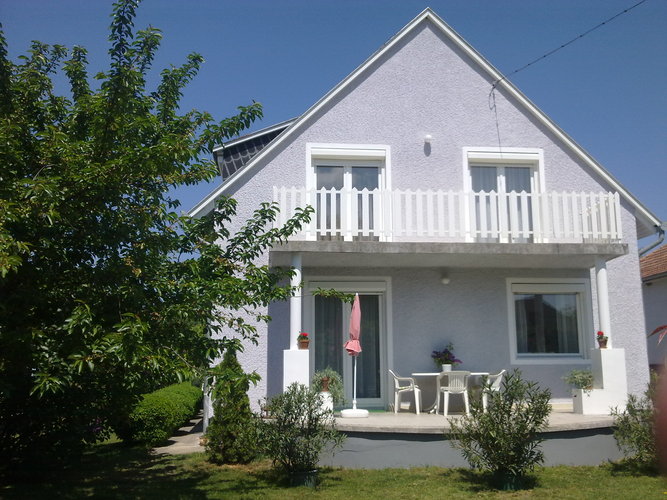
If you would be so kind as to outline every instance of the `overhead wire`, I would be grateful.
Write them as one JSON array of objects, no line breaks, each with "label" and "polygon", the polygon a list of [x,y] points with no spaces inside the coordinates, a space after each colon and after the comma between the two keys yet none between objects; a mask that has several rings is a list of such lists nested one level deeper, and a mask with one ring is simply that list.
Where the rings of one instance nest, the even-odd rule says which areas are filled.
[{"label": "overhead wire", "polygon": [[496,80],[492,84],[488,99],[489,101],[489,109],[493,110],[496,126],[499,147],[502,149],[498,116],[495,97],[495,90],[498,84],[512,76],[543,60],[575,42],[619,17],[629,12],[649,0],[640,0],[640,1],[607,19],[575,37],[556,48],[549,51],[539,57],[516,69]]},{"label": "overhead wire", "polygon": [[649,0],[642,0],[609,18],[590,29],[584,32],[558,47],[548,52],[504,76],[501,78],[496,80],[492,85],[492,92],[498,84],[511,76],[552,55],[555,53],[603,26],[644,3]]}]

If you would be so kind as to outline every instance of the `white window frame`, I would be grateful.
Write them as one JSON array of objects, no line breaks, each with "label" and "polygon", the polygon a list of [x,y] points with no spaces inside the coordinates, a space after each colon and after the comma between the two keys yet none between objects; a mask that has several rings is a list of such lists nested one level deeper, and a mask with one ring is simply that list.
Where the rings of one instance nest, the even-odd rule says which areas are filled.
[{"label": "white window frame", "polygon": [[[558,364],[590,364],[588,353],[591,346],[587,332],[593,332],[591,289],[590,280],[585,278],[578,279],[556,278],[506,278],[508,317],[508,329],[511,363],[515,365]],[[526,293],[577,293],[577,318],[579,353],[518,353],[514,294]]]},{"label": "white window frame", "polygon": [[[373,166],[378,168],[378,189],[382,192],[391,191],[391,149],[389,145],[373,144],[318,143],[306,143],[306,187],[309,192],[316,189],[317,183],[316,170],[318,166],[341,166],[345,167],[344,178],[344,188],[352,188],[351,170],[351,166]],[[385,227],[391,227],[391,213],[383,213]],[[380,237],[381,241],[390,241],[390,238]]]},{"label": "white window frame", "polygon": [[464,190],[468,192],[472,192],[472,185],[471,166],[520,166],[529,167],[534,170],[534,175],[531,176],[531,189],[535,192],[544,192],[545,181],[544,176],[544,150],[540,148],[508,148],[486,147],[463,147],[463,182]]},{"label": "white window frame", "polygon": [[[498,178],[498,194],[506,193],[504,167],[523,167],[531,169],[531,193],[541,193],[544,189],[544,151],[540,148],[509,148],[487,147],[462,147],[463,157],[463,180],[464,192],[472,193],[472,167],[496,167],[501,169]],[[471,218],[472,213],[466,210],[464,214],[464,222],[466,229],[466,242],[472,242],[476,241],[472,234],[473,225]],[[507,239],[503,237],[499,242],[506,243]]]},{"label": "white window frame", "polygon": [[306,187],[313,190],[316,186],[316,165],[331,165],[335,163],[349,160],[364,161],[367,165],[373,163],[379,167],[379,180],[378,184],[380,189],[391,190],[391,149],[389,145],[358,144],[319,143],[306,143]]},{"label": "white window frame", "polygon": [[[314,331],[315,319],[315,297],[312,293],[318,289],[334,289],[343,293],[378,294],[384,298],[380,305],[380,327],[386,336],[380,338],[380,398],[364,399],[357,398],[369,407],[385,408],[387,404],[387,377],[389,360],[393,359],[393,335],[391,318],[393,317],[392,306],[393,302],[392,295],[391,278],[387,276],[313,276],[304,282],[304,290],[305,312],[303,320],[307,331]],[[312,378],[315,362],[315,350],[317,340],[314,336],[311,340],[313,344],[309,350],[310,362],[309,360],[310,372],[309,377]],[[346,372],[348,383],[349,383],[351,373]],[[345,389],[348,393],[352,389],[346,385]],[[363,350],[363,336],[361,340]]]}]

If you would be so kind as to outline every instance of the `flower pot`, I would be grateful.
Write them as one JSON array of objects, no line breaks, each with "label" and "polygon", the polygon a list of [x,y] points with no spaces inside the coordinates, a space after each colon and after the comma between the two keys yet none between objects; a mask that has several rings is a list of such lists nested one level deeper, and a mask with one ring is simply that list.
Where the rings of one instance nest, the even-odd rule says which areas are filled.
[{"label": "flower pot", "polygon": [[305,340],[299,340],[298,343],[298,348],[302,350],[307,350],[309,347],[309,342],[311,342],[307,339]]},{"label": "flower pot", "polygon": [[607,345],[608,339],[600,340],[599,338],[598,342],[600,350],[601,349],[606,349],[607,347]]},{"label": "flower pot", "polygon": [[290,476],[290,486],[304,486],[312,488],[316,488],[318,470],[314,468],[314,470],[298,472],[293,472]]},{"label": "flower pot", "polygon": [[452,364],[442,364],[442,371],[452,371]]}]

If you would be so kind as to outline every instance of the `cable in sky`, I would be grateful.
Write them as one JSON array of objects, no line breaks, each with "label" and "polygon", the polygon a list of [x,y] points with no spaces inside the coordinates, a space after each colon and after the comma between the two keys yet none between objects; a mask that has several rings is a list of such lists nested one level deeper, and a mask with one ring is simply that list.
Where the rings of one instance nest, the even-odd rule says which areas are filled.
[{"label": "cable in sky", "polygon": [[498,83],[542,60],[548,57],[601,27],[646,2],[648,0],[640,0],[639,2],[609,18],[565,43],[528,63],[497,80],[492,85],[492,93]]}]

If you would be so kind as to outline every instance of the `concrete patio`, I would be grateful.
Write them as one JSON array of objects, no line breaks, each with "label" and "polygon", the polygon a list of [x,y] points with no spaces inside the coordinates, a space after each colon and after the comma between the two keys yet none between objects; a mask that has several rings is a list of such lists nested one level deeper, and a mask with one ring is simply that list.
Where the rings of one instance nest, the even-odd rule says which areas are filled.
[{"label": "concrete patio", "polygon": [[[320,461],[322,465],[362,468],[410,467],[428,465],[451,467],[464,467],[468,464],[444,433],[449,429],[449,418],[461,418],[460,413],[448,416],[428,414],[417,414],[405,411],[396,414],[392,412],[371,412],[368,418],[336,418],[336,427],[348,436],[342,448],[331,454],[324,454]],[[609,460],[622,458],[612,434],[613,418],[609,415],[581,415],[573,413],[571,405],[558,403],[551,412],[547,429],[541,434],[544,439],[542,446],[545,456],[545,465],[596,465]],[[182,454],[203,452],[204,448],[200,443],[202,432],[201,416],[182,428],[164,446],[153,449],[156,454]]]},{"label": "concrete patio", "polygon": [[[420,415],[405,411],[397,413],[389,412],[371,412],[368,418],[336,418],[336,428],[343,432],[360,432],[371,433],[375,432],[409,434],[443,434],[450,429],[449,418],[461,419],[461,414],[452,414],[448,416],[421,413]],[[558,432],[610,428],[613,424],[613,418],[609,415],[579,415],[565,409],[554,409],[549,417],[547,432]]]}]

